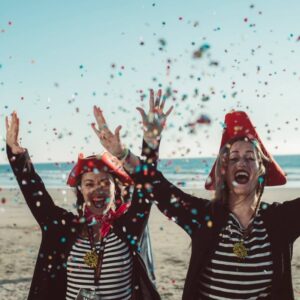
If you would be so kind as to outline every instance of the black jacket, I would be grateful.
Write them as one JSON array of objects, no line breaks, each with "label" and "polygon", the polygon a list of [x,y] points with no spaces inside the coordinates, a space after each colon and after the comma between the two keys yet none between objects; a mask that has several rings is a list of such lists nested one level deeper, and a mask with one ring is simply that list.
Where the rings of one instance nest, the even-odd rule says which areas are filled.
[{"label": "black jacket", "polygon": [[[77,216],[55,205],[47,191],[41,179],[35,171],[29,157],[28,152],[18,155],[13,155],[10,148],[7,146],[7,152],[8,158],[21,190],[28,205],[33,215],[39,224],[42,231],[42,240],[39,251],[32,281],[29,294],[28,299],[33,300],[65,300],[67,283],[66,268],[67,259],[70,251],[83,225],[77,222]],[[147,269],[139,253],[139,240],[146,225],[151,206],[151,202],[145,201],[143,188],[134,190],[132,204],[128,211],[115,222],[112,229],[114,233],[128,245],[133,258],[133,283],[132,287],[133,291],[132,296],[132,300],[159,300],[160,297],[148,275]]]},{"label": "black jacket", "polygon": [[[224,206],[217,202],[199,198],[193,196],[185,193],[169,182],[156,168],[157,153],[154,153],[144,142],[143,151],[148,158],[148,163],[144,162],[144,166],[140,168],[140,172],[136,174],[134,178],[136,182],[147,187],[147,194],[148,198],[156,202],[160,210],[166,215],[173,220],[189,234],[192,240],[192,251],[182,299],[185,300],[196,300],[197,282],[200,273],[206,266],[217,245],[219,235],[222,229],[227,223],[229,212]],[[293,244],[300,234],[300,198],[280,203],[269,204],[262,202],[260,206],[260,212],[270,239],[273,263],[273,272],[271,300],[294,300],[292,283],[291,264]]]}]

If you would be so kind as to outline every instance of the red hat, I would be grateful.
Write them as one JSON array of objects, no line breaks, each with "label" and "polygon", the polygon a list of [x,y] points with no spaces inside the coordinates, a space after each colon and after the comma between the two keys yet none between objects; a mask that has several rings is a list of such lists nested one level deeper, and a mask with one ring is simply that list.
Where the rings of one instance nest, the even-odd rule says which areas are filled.
[{"label": "red hat", "polygon": [[74,187],[77,185],[78,177],[83,174],[89,172],[104,171],[116,176],[120,179],[122,183],[127,184],[131,184],[132,180],[128,174],[124,170],[120,161],[115,157],[108,152],[103,152],[105,153],[99,155],[95,155],[84,158],[82,154],[79,155],[77,163],[73,168],[69,175],[67,182],[68,186]]},{"label": "red hat", "polygon": [[[263,153],[269,160],[266,169],[265,186],[271,186],[284,185],[286,182],[286,177],[284,172],[274,159],[271,154],[267,151],[262,142],[248,116],[245,112],[241,111],[235,111],[228,113],[225,117],[225,124],[221,142],[220,149],[227,143],[233,139],[238,138],[242,138],[244,137],[250,140],[257,140]],[[205,184],[205,188],[209,190],[215,190],[215,174],[216,162],[215,162],[210,173],[208,178]]]}]

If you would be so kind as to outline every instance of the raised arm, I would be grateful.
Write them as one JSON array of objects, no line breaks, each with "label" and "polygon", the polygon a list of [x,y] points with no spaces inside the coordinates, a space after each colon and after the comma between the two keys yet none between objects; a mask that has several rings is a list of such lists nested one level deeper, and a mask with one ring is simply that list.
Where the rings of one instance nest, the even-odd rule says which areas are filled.
[{"label": "raised arm", "polygon": [[159,153],[159,148],[162,132],[165,127],[167,119],[173,109],[173,105],[164,113],[165,102],[166,98],[162,97],[160,89],[155,97],[153,90],[150,90],[149,111],[147,115],[142,108],[137,108],[141,115],[143,123],[144,134],[142,155],[146,158],[133,176],[135,182],[145,186],[148,193],[147,198],[156,202],[160,210],[184,229],[188,234],[192,235],[194,231],[199,225],[198,221],[208,202],[207,200],[200,199],[184,192],[176,187],[165,178],[162,173],[156,170]]},{"label": "raised arm", "polygon": [[149,110],[147,115],[142,107],[137,107],[137,109],[140,113],[142,118],[143,128],[143,139],[142,154],[146,159],[148,163],[154,163],[156,167],[159,156],[159,148],[162,132],[166,125],[167,118],[171,113],[173,109],[173,106],[170,107],[166,113],[164,113],[164,110],[166,98],[162,96],[161,90],[157,91],[156,98],[152,89],[150,90],[149,105]]},{"label": "raised arm", "polygon": [[[173,106],[170,107],[166,113],[164,113],[164,110],[166,98],[162,96],[161,90],[158,90],[156,98],[152,89],[150,90],[149,105],[149,111],[147,115],[142,107],[137,107],[137,109],[140,113],[142,118],[143,126],[143,131],[144,133],[143,138],[146,143],[148,147],[154,150],[158,149],[161,137],[162,132],[165,127],[168,116],[170,115],[173,109]],[[147,151],[146,149],[143,151]]]},{"label": "raised arm", "polygon": [[[134,173],[136,169],[138,169],[140,165],[140,159],[129,151],[121,142],[120,135],[121,126],[118,126],[113,133],[108,127],[102,111],[99,107],[94,106],[94,113],[97,124],[98,125],[92,124],[92,127],[104,148],[109,152],[120,160],[128,168],[126,168],[129,173]],[[124,216],[116,221],[125,227],[132,244],[138,241],[146,225],[150,211],[152,203],[145,199],[145,192],[143,186],[139,185],[134,185],[134,188],[131,205]]]},{"label": "raised arm", "polygon": [[16,113],[13,112],[10,120],[6,116],[6,132],[7,154],[9,162],[25,199],[33,215],[41,227],[48,223],[53,221],[60,214],[66,212],[61,208],[57,207],[48,193],[40,177],[35,171],[27,150],[21,147],[18,140],[19,132],[19,119]]}]

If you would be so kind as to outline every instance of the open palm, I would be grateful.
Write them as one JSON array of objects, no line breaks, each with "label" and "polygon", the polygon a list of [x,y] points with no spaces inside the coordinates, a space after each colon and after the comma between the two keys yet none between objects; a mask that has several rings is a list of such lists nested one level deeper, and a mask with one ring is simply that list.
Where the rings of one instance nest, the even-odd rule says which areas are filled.
[{"label": "open palm", "polygon": [[160,89],[157,93],[155,101],[154,98],[154,92],[151,88],[150,92],[149,105],[149,111],[147,115],[143,109],[137,106],[137,110],[141,113],[144,131],[144,139],[151,148],[155,149],[158,145],[161,134],[165,126],[167,118],[173,110],[173,106],[170,107],[166,113],[164,113],[164,109],[166,98],[162,97],[162,93]]},{"label": "open palm", "polygon": [[10,119],[7,116],[5,120],[6,126],[6,142],[9,147],[10,147],[13,154],[18,154],[22,153],[26,150],[25,149],[21,147],[18,140],[19,140],[19,126],[20,122],[16,112],[13,112]]}]

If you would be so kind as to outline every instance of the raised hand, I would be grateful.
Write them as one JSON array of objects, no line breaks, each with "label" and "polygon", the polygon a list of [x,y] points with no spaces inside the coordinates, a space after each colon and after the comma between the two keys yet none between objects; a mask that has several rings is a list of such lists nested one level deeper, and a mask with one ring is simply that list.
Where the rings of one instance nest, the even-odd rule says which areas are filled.
[{"label": "raised hand", "polygon": [[164,109],[166,99],[164,98],[161,100],[162,93],[161,90],[158,90],[155,101],[154,98],[154,92],[151,88],[150,92],[149,105],[149,111],[148,116],[145,112],[141,107],[137,107],[137,109],[140,113],[142,117],[143,126],[144,132],[144,139],[151,148],[156,149],[158,145],[160,139],[161,133],[165,126],[167,118],[173,110],[173,106],[172,105],[165,114]]},{"label": "raised hand", "polygon": [[94,106],[94,114],[98,127],[99,128],[96,128],[96,124],[92,122],[92,127],[99,139],[104,148],[113,155],[119,158],[122,158],[123,154],[124,154],[125,148],[121,143],[120,138],[120,131],[122,127],[120,125],[115,129],[114,133],[111,132],[107,125],[106,121],[100,108],[96,106]]},{"label": "raised hand", "polygon": [[6,127],[6,142],[11,149],[12,153],[15,154],[19,154],[24,153],[25,149],[21,147],[18,140],[19,140],[19,119],[16,112],[11,113],[11,117],[10,121],[7,115],[5,119]]}]

